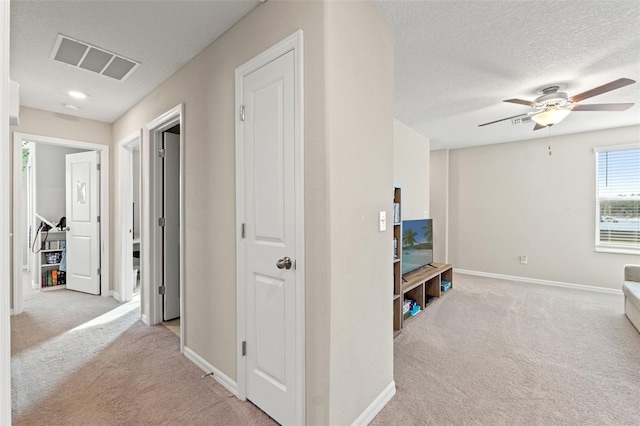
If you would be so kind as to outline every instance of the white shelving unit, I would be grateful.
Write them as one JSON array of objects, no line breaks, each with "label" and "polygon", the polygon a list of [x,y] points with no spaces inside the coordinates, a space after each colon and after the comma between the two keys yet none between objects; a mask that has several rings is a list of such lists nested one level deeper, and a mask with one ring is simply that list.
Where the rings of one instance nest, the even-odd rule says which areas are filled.
[{"label": "white shelving unit", "polygon": [[40,291],[44,291],[57,290],[66,288],[66,280],[60,276],[59,268],[62,255],[63,249],[66,244],[66,231],[55,230],[53,229],[46,232],[39,232],[35,247],[42,247],[37,256],[39,276],[39,285]]}]

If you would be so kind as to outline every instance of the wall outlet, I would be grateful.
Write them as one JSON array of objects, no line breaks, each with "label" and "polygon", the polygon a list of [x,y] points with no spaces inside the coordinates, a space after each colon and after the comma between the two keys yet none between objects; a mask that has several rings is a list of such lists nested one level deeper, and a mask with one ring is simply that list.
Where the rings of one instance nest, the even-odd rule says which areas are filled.
[{"label": "wall outlet", "polygon": [[528,258],[525,254],[524,256],[520,256],[520,263],[523,264],[527,264],[528,262]]}]

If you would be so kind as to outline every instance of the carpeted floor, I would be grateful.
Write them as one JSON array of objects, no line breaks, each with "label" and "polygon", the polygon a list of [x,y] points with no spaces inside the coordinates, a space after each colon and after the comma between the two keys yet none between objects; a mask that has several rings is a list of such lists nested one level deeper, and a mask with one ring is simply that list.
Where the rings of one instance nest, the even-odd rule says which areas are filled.
[{"label": "carpeted floor", "polygon": [[[553,425],[640,425],[640,336],[623,314],[622,296],[525,284],[456,274],[453,289],[407,326],[395,340],[395,379],[398,393],[371,423],[375,425],[507,425],[518,424]],[[210,378],[201,379],[203,372],[179,353],[179,338],[164,326],[148,327],[140,323],[137,303],[119,304],[112,300],[69,291],[26,293],[25,313],[12,317],[12,365],[13,417],[15,425],[135,425],[139,424],[186,425],[243,424],[250,425],[273,424],[272,420],[249,402],[241,402]]]},{"label": "carpeted floor", "polygon": [[210,377],[202,378],[203,372],[179,352],[179,337],[162,325],[149,327],[140,322],[139,303],[119,304],[112,299],[93,296],[66,290],[42,293],[26,289],[25,294],[25,312],[12,317],[12,413],[14,425],[153,425],[275,424],[269,417],[250,403],[240,401]]},{"label": "carpeted floor", "polygon": [[373,421],[372,425],[444,425],[457,424],[480,425],[640,425],[640,335],[623,314],[623,296],[527,284],[456,274],[453,289],[407,326],[395,340],[395,359],[394,374],[398,393]]}]

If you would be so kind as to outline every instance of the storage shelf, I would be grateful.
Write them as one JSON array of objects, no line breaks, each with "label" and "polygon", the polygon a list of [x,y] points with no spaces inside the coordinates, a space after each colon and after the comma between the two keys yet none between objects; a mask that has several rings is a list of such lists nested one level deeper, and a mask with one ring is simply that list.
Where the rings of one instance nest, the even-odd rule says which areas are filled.
[{"label": "storage shelf", "polygon": [[65,284],[61,284],[59,285],[43,287],[40,288],[40,291],[49,291],[66,289],[66,285]]},{"label": "storage shelf", "polygon": [[44,249],[39,252],[45,253],[52,252],[60,252],[64,250],[65,249]]},{"label": "storage shelf", "polygon": [[46,264],[42,264],[41,267],[47,267],[58,266],[61,264],[59,263],[50,263],[52,264],[44,263]]}]

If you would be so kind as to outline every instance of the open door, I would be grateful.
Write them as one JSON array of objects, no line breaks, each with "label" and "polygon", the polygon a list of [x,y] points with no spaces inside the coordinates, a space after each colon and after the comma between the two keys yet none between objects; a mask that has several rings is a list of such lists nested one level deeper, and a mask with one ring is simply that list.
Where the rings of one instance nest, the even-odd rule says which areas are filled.
[{"label": "open door", "polygon": [[98,153],[93,151],[66,155],[66,255],[66,283],[67,289],[88,293],[96,295],[100,294],[100,254],[99,247],[100,243],[99,222],[99,182]]},{"label": "open door", "polygon": [[179,238],[180,232],[180,196],[179,187],[180,165],[180,135],[175,133],[163,132],[163,141],[164,157],[162,157],[162,194],[163,204],[162,209],[165,223],[162,229],[163,247],[163,284],[165,288],[163,299],[163,320],[168,321],[180,317],[180,242]]}]

